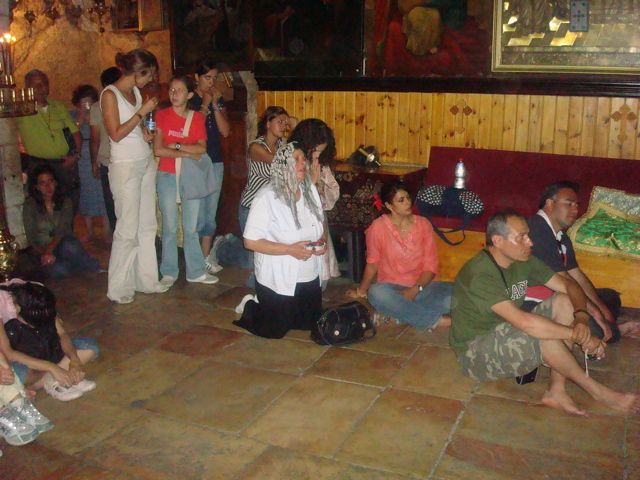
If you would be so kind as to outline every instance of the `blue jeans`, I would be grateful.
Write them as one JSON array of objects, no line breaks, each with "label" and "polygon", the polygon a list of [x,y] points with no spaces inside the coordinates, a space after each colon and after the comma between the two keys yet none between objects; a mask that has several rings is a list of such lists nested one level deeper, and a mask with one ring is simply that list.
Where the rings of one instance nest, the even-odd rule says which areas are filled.
[{"label": "blue jeans", "polygon": [[420,292],[416,296],[413,302],[408,300],[398,292],[408,287],[389,283],[377,283],[370,287],[367,293],[368,299],[372,306],[380,312],[398,320],[402,324],[408,324],[420,330],[430,330],[437,326],[443,314],[450,313],[451,300],[453,283],[449,282],[432,281]]},{"label": "blue jeans", "polygon": [[[245,248],[244,245],[243,240],[233,236],[221,244],[216,253],[218,261],[227,264],[236,265],[246,269],[253,269],[253,252]],[[246,225],[249,209],[240,205],[238,215],[241,231],[244,231]]]},{"label": "blue jeans", "polygon": [[91,258],[83,245],[74,235],[68,235],[63,237],[53,251],[56,261],[51,265],[44,266],[43,268],[46,274],[53,278],[60,278],[78,271],[86,271],[95,272],[99,270],[100,266],[98,260]]},{"label": "blue jeans", "polygon": [[[74,345],[77,351],[80,350],[92,350],[95,354],[92,359],[93,360],[98,357],[99,353],[99,348],[96,340],[92,338],[86,337],[79,337],[72,340]],[[19,378],[23,385],[25,384],[28,370],[27,366],[19,362],[12,362],[11,364],[17,377]]]},{"label": "blue jeans", "polygon": [[[158,171],[157,184],[159,207],[162,214],[162,258],[160,268],[161,274],[177,278],[179,273],[178,260],[178,246],[177,237],[179,205],[176,201],[176,175],[168,172]],[[196,227],[201,200],[182,200],[182,220],[183,242],[187,279],[196,279],[205,274],[205,260],[199,243],[199,239]]]},{"label": "blue jeans", "polygon": [[[224,169],[224,164],[220,162],[218,163],[213,163],[213,171],[215,175],[216,184],[216,188],[212,194],[200,200],[200,207],[197,222],[197,231],[200,237],[209,236],[214,237],[216,230],[216,217],[223,179]],[[212,161],[206,154],[202,156],[201,161]]]}]

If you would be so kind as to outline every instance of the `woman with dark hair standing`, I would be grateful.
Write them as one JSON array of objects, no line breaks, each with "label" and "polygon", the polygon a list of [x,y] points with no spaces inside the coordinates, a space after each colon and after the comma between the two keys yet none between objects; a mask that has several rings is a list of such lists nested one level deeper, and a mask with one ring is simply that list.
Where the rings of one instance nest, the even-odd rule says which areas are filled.
[{"label": "woman with dark hair standing", "polygon": [[376,219],[366,231],[367,261],[362,281],[358,288],[347,290],[347,295],[355,298],[366,297],[375,309],[374,323],[386,323],[391,316],[399,324],[408,324],[422,330],[431,330],[438,326],[450,326],[451,322],[449,315],[453,283],[434,280],[438,270],[438,256],[433,228],[427,218],[412,214],[412,201],[405,185],[400,180],[393,180],[384,184],[379,194],[387,213]]},{"label": "woman with dark hair standing", "polygon": [[137,49],[125,54],[117,53],[116,64],[124,73],[115,83],[106,87],[101,94],[101,105],[105,127],[110,137],[111,157],[109,168],[109,180],[114,200],[117,219],[109,266],[108,297],[117,303],[124,304],[133,302],[136,290],[146,293],[163,293],[169,288],[159,283],[155,241],[157,226],[155,211],[155,182],[157,167],[149,142],[154,138],[142,129],[141,124],[146,114],[154,110],[158,101],[154,97],[143,102],[140,90],[156,75],[157,61],[154,55],[146,50]]},{"label": "woman with dark hair standing", "polygon": [[83,218],[86,228],[86,236],[80,240],[84,242],[92,241],[95,237],[94,228],[94,217],[101,217],[104,240],[111,241],[111,230],[107,215],[101,181],[93,176],[93,169],[89,143],[91,134],[90,119],[90,112],[93,105],[99,101],[98,91],[92,85],[81,85],[75,88],[72,97],[72,103],[76,109],[70,113],[79,129],[83,139],[78,164],[80,187],[79,213]]},{"label": "woman with dark hair standing", "polygon": [[30,195],[25,201],[23,209],[23,221],[28,243],[34,255],[46,274],[53,278],[60,278],[77,271],[89,271],[96,272],[100,270],[99,262],[95,259],[91,258],[80,241],[73,234],[72,223],[73,215],[71,199],[64,196],[58,184],[53,168],[47,165],[40,165],[34,169],[29,177],[29,189]]},{"label": "woman with dark hair standing", "polygon": [[[284,108],[276,106],[270,106],[265,110],[258,123],[258,137],[249,144],[247,156],[248,172],[247,184],[241,195],[238,217],[241,231],[243,232],[252,202],[258,191],[269,183],[271,172],[271,164],[277,150],[286,143],[284,137],[288,129],[294,129],[298,121],[296,117],[290,117]],[[221,236],[216,239],[210,258],[210,262],[216,265],[219,260],[227,263],[236,264],[244,268],[253,268],[253,253],[243,248],[242,242],[234,237]]]},{"label": "woman with dark hair standing", "polygon": [[[304,152],[310,163],[309,171],[311,180],[318,190],[322,203],[323,211],[330,211],[338,200],[340,193],[340,187],[332,173],[329,165],[335,154],[335,140],[333,132],[326,123],[319,119],[311,118],[300,122],[289,137],[288,143],[294,143]],[[325,289],[330,278],[340,276],[338,264],[331,237],[327,234],[327,251],[323,257],[324,265],[322,280],[322,288]]]},{"label": "woman with dark hair standing", "polygon": [[204,116],[207,136],[206,146],[207,150],[201,161],[209,161],[213,163],[216,185],[214,192],[200,201],[200,208],[198,216],[197,229],[203,254],[205,258],[207,269],[210,273],[217,273],[222,267],[211,264],[208,259],[216,229],[216,216],[223,178],[224,168],[220,136],[227,138],[230,132],[230,128],[226,112],[224,100],[220,91],[216,88],[214,83],[219,72],[219,66],[207,60],[200,62],[196,69],[195,76],[196,83],[195,91],[188,104],[189,108],[198,112]]}]

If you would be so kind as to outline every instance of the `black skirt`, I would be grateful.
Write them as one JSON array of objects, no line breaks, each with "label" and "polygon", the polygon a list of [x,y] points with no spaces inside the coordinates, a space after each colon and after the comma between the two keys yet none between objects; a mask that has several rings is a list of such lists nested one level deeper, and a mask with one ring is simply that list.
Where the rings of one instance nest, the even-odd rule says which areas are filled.
[{"label": "black skirt", "polygon": [[258,303],[251,300],[246,303],[242,317],[233,323],[238,326],[245,329],[255,335],[267,338],[283,338],[290,329],[310,331],[317,329],[317,322],[322,313],[322,292],[320,282],[318,277],[310,282],[297,283],[293,297],[278,294],[274,291],[256,282],[256,291]]}]

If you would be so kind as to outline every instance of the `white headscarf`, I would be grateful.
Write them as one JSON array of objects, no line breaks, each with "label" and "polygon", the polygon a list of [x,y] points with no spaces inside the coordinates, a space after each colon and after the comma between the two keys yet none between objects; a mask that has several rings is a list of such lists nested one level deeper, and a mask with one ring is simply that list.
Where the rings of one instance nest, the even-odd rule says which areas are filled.
[{"label": "white headscarf", "polygon": [[315,217],[321,222],[323,221],[323,213],[320,207],[316,202],[310,188],[314,188],[310,178],[308,168],[303,180],[299,182],[295,169],[296,161],[293,157],[293,151],[297,148],[294,142],[285,145],[278,149],[272,162],[270,181],[271,187],[277,199],[278,199],[291,210],[297,229],[301,228],[298,218],[296,203],[296,192],[300,187],[304,199],[307,206]]}]

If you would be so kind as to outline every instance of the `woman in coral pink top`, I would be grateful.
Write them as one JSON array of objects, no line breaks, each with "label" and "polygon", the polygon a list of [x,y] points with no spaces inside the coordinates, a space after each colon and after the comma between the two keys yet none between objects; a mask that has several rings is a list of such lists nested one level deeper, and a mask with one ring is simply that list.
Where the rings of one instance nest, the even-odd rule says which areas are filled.
[{"label": "woman in coral pink top", "polygon": [[438,257],[433,228],[428,220],[420,216],[413,215],[411,198],[404,184],[399,179],[384,184],[379,195],[387,212],[373,222],[366,231],[367,253],[367,263],[360,287],[348,290],[346,294],[354,298],[366,297],[376,310],[374,321],[378,323],[386,323],[391,316],[399,324],[409,324],[421,330],[430,330],[438,326],[450,326],[449,315],[453,283],[434,281],[438,268]]}]

